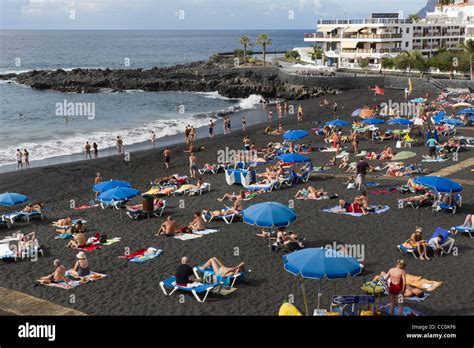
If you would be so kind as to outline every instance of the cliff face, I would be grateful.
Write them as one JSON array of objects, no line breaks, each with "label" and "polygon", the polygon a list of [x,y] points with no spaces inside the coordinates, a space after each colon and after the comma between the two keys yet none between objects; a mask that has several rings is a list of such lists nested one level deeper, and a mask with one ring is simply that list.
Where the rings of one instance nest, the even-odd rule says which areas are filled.
[{"label": "cliff face", "polygon": [[70,71],[59,70],[55,71],[34,71],[18,74],[0,75],[0,79],[11,79],[21,84],[40,90],[53,90],[61,92],[90,93],[96,93],[103,89],[110,89],[115,91],[134,90],[157,91],[182,91],[205,92],[218,91],[221,95],[232,98],[245,98],[252,94],[258,94],[264,97],[273,97],[289,99],[303,99],[336,92],[336,90],[322,86],[316,86],[310,87],[293,85],[280,79],[278,75],[278,69],[269,67],[263,68],[234,68],[232,59],[222,59],[218,61],[199,62],[164,68],[125,70],[77,69]]},{"label": "cliff face", "polygon": [[434,11],[435,7],[437,6],[438,0],[428,0],[428,1],[424,8],[421,9],[417,14],[419,17],[424,18],[426,17],[427,12],[431,12]]}]

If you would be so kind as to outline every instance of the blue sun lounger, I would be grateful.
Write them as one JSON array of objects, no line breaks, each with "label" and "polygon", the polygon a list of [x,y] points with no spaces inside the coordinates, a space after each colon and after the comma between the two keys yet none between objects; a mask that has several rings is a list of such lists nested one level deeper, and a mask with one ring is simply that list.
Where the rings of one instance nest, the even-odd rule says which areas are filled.
[{"label": "blue sun lounger", "polygon": [[[173,276],[165,280],[160,282],[160,287],[165,295],[170,296],[177,291],[191,292],[198,302],[205,302],[210,292],[213,290],[221,287],[223,283],[211,284],[204,284],[194,287],[184,287],[176,285],[176,277]],[[201,298],[198,294],[202,294],[205,295]],[[168,293],[166,289],[172,290]]]},{"label": "blue sun lounger", "polygon": [[15,212],[7,214],[3,214],[2,217],[3,219],[8,221],[12,224],[14,224],[15,223],[17,219],[23,220],[27,222],[35,218],[39,218],[43,221],[43,212],[39,211],[35,211],[31,212]]},{"label": "blue sun lounger", "polygon": [[200,267],[195,267],[194,272],[198,274],[202,274],[202,278],[206,284],[211,284],[215,282],[224,284],[222,286],[227,286],[233,288],[237,281],[242,281],[247,280],[251,270],[244,271],[229,277],[223,277],[220,275],[216,275],[212,267],[204,269]]},{"label": "blue sun lounger", "polygon": [[2,217],[0,217],[0,226],[6,226],[4,227],[10,228],[10,223]]},{"label": "blue sun lounger", "polygon": [[442,201],[441,201],[439,197],[438,198],[433,205],[433,213],[437,213],[441,210],[451,210],[454,215],[459,207],[460,209],[462,205],[462,196],[459,194],[455,194],[452,202],[451,205],[448,204]]},{"label": "blue sun lounger", "polygon": [[472,238],[474,238],[474,227],[460,226],[456,226],[451,228],[451,232],[454,234],[458,233],[467,234]]},{"label": "blue sun lounger", "polygon": [[[439,245],[442,251],[442,254],[449,254],[451,251],[454,243],[454,239],[450,237],[451,235],[449,231],[441,228],[437,228],[428,240],[428,241],[438,236],[442,236],[443,238]],[[397,246],[400,252],[413,255],[417,259],[419,259],[417,248],[410,248],[403,245],[404,243]],[[449,248],[445,251],[446,246]],[[430,250],[434,250],[430,247],[429,248]]]}]

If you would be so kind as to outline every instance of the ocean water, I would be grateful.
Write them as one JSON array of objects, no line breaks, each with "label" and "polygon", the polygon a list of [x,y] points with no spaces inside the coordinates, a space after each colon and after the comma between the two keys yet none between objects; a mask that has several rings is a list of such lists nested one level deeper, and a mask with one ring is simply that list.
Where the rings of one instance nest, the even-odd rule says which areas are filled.
[{"label": "ocean water", "polygon": [[[97,142],[102,149],[114,146],[116,136],[121,135],[127,145],[140,143],[150,140],[152,130],[160,138],[180,133],[188,123],[197,127],[208,125],[210,117],[216,117],[219,112],[233,112],[239,110],[258,110],[259,96],[250,96],[245,99],[229,99],[214,93],[161,92],[126,91],[121,93],[105,92],[93,94],[62,93],[51,91],[38,91],[6,81],[0,81],[0,166],[14,163],[16,148],[29,149],[33,161],[68,155],[81,152],[85,141]],[[127,69],[161,67],[207,59],[216,52],[230,52],[239,47],[238,40],[244,33],[254,40],[260,31],[38,31],[0,31],[0,73],[58,69],[93,68]],[[305,30],[267,31],[274,43],[269,50],[283,52],[297,46],[304,46],[303,37]],[[71,105],[67,103],[88,103],[94,113],[65,117],[59,110],[59,105]]]}]

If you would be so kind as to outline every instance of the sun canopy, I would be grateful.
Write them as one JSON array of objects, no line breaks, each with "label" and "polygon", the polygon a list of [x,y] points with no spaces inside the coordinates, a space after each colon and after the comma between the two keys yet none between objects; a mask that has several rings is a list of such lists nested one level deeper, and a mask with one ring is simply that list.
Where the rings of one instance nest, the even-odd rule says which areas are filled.
[{"label": "sun canopy", "polygon": [[132,186],[129,182],[113,180],[109,180],[111,181],[104,182],[96,185],[94,185],[93,190],[95,192],[101,193],[109,190],[114,188],[123,187],[131,188]]},{"label": "sun canopy", "polygon": [[8,192],[0,194],[0,205],[5,206],[12,206],[24,203],[28,201],[28,197],[24,195],[16,193],[11,193]]},{"label": "sun canopy", "polygon": [[115,202],[126,201],[131,199],[139,195],[140,191],[137,190],[132,188],[122,187],[117,187],[119,188],[114,188],[104,192],[99,195],[97,199],[102,202]]},{"label": "sun canopy", "polygon": [[284,140],[290,141],[293,140],[297,140],[302,139],[308,136],[310,134],[306,131],[302,130],[294,130],[290,131],[287,131],[283,136]]},{"label": "sun canopy", "polygon": [[433,176],[425,176],[423,177],[415,177],[414,182],[419,185],[427,187],[435,190],[440,193],[449,193],[453,192],[454,193],[460,192],[463,190],[463,186],[454,181],[443,177]]},{"label": "sun canopy", "polygon": [[347,121],[341,120],[333,120],[328,122],[324,125],[329,126],[341,126],[341,127],[345,126],[349,126],[349,123]]},{"label": "sun canopy", "polygon": [[266,202],[253,205],[246,209],[242,213],[244,222],[248,224],[264,228],[285,227],[289,225],[296,220],[296,215],[293,209],[290,209],[289,207],[277,202]]},{"label": "sun canopy", "polygon": [[289,153],[291,154],[286,154],[278,156],[277,159],[282,161],[285,163],[295,163],[308,162],[311,160],[307,157],[296,153]]}]

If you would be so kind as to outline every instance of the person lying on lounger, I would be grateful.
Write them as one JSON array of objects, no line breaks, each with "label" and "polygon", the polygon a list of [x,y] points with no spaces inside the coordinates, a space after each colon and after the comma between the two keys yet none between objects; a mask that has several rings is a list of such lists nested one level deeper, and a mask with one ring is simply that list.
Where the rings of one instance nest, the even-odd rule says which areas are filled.
[{"label": "person lying on lounger", "polygon": [[73,236],[73,238],[67,245],[68,248],[79,249],[87,246],[87,238],[84,230],[83,229],[79,229]]},{"label": "person lying on lounger", "polygon": [[474,214],[468,214],[465,219],[464,223],[463,223],[462,227],[474,228]]},{"label": "person lying on lounger", "polygon": [[70,234],[85,233],[86,231],[86,229],[82,221],[80,220],[79,220],[73,225],[67,225],[63,226],[68,228],[63,229],[59,229],[55,231],[58,233],[63,234]]},{"label": "person lying on lounger", "polygon": [[400,200],[400,201],[407,202],[421,206],[432,205],[436,197],[436,195],[431,192],[426,192],[426,193],[419,195],[414,196],[401,199]]},{"label": "person lying on lounger", "polygon": [[372,160],[388,160],[392,158],[393,156],[393,151],[391,147],[387,146],[386,146],[383,151],[379,154],[377,154],[374,152],[370,153],[367,155],[367,159]]},{"label": "person lying on lounger", "polygon": [[85,253],[81,251],[76,256],[77,260],[73,268],[69,270],[68,269],[68,274],[73,277],[76,278],[82,278],[87,276],[91,274],[90,266],[89,262],[86,257]]},{"label": "person lying on lounger", "polygon": [[204,269],[211,267],[216,275],[219,275],[223,277],[228,277],[233,276],[245,271],[244,267],[245,263],[243,262],[233,267],[227,267],[219,260],[215,257],[211,257],[205,264],[200,267]]},{"label": "person lying on lounger", "polygon": [[58,227],[63,227],[72,226],[72,221],[71,217],[67,217],[67,218],[56,220],[58,221],[52,222]]},{"label": "person lying on lounger", "polygon": [[161,236],[159,235],[163,234],[168,237],[173,236],[177,233],[181,232],[178,230],[176,221],[174,220],[172,216],[168,216],[167,218],[162,224],[156,236]]},{"label": "person lying on lounger", "polygon": [[225,209],[212,211],[210,210],[203,210],[204,215],[205,214],[209,214],[213,217],[226,216],[232,214],[239,214],[242,212],[243,208],[243,201],[245,198],[245,194],[242,190],[239,195],[234,198],[233,197],[234,202],[232,208],[225,206]]},{"label": "person lying on lounger", "polygon": [[55,259],[53,263],[55,269],[53,273],[46,276],[40,278],[38,281],[43,284],[57,283],[62,282],[66,282],[68,281],[65,275],[66,271],[66,269],[59,259]]},{"label": "person lying on lounger", "polygon": [[177,174],[175,174],[168,176],[164,177],[154,180],[152,184],[157,185],[165,185],[163,184],[172,185],[179,185],[187,182],[186,181],[184,178],[185,177],[181,177]]},{"label": "person lying on lounger", "polygon": [[404,246],[408,248],[415,248],[420,256],[419,259],[422,260],[429,260],[429,257],[427,255],[427,248],[428,244],[426,240],[423,240],[422,236],[423,230],[421,227],[417,227],[415,231],[411,236],[403,245]]},{"label": "person lying on lounger", "polygon": [[225,200],[229,200],[233,201],[237,199],[240,196],[246,196],[246,192],[242,190],[237,195],[233,193],[231,194],[226,192],[222,198],[217,198],[217,200],[221,202]]},{"label": "person lying on lounger", "polygon": [[323,197],[327,197],[328,193],[323,190],[325,189],[315,189],[314,187],[310,186],[306,189],[303,189],[298,191],[295,196],[296,199],[302,199],[307,200],[307,199],[311,200],[315,200],[319,199]]}]

